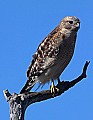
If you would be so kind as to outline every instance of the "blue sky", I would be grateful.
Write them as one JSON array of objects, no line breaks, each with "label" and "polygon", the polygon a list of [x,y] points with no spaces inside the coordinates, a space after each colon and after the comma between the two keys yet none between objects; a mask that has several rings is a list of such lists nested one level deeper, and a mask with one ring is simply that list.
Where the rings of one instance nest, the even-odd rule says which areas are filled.
[{"label": "blue sky", "polygon": [[[92,78],[93,74],[93,37],[93,0],[87,0],[85,1],[81,0],[75,1],[77,0],[67,0],[69,1],[63,0],[0,0],[0,104],[1,116],[2,120],[9,120],[9,106],[5,99],[3,95],[3,90],[8,89],[12,93],[14,92],[18,93],[25,83],[27,78],[26,77],[26,71],[30,63],[32,56],[35,52],[39,44],[47,35],[50,32],[57,26],[63,17],[70,15],[77,16],[81,21],[81,27],[78,33],[77,41],[74,55],[72,60],[61,76],[61,80],[70,80],[75,78],[82,72],[82,68],[86,60],[90,60],[91,62],[87,71],[88,77],[66,92],[62,95],[53,99],[49,99],[49,100],[34,104],[28,107],[25,116],[25,120],[33,119],[36,120],[54,120],[58,119],[69,120],[67,119],[74,120],[93,120],[93,82]],[[42,89],[49,89],[48,84]]]}]

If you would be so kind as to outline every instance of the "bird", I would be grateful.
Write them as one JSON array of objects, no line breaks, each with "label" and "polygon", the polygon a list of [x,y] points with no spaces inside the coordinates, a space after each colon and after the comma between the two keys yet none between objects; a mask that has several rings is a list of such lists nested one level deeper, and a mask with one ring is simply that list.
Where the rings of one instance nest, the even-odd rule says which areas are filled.
[{"label": "bird", "polygon": [[55,92],[55,88],[54,81],[57,80],[58,80],[58,84],[60,81],[60,76],[61,74],[65,69],[71,60],[72,57],[74,52],[76,42],[77,34],[78,31],[80,27],[80,19],[75,16],[67,16],[65,17],[64,17],[55,29],[51,32],[45,38],[40,44],[37,49],[34,55],[33,56],[30,66],[28,68],[27,73],[27,77],[28,79],[26,83],[20,92],[20,94],[25,93],[30,91],[36,83],[40,83],[38,84],[43,85],[50,82],[51,81],[52,83],[51,88],[51,92]]}]

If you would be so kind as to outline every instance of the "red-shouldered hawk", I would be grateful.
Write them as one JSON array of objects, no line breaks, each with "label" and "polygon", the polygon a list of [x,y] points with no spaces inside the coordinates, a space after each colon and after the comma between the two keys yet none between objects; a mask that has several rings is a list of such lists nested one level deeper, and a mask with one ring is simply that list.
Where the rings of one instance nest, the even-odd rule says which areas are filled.
[{"label": "red-shouldered hawk", "polygon": [[54,82],[54,80],[58,79],[58,82],[61,74],[69,63],[73,55],[76,41],[77,32],[80,27],[80,21],[77,17],[73,16],[68,16],[64,18],[63,18],[59,25],[41,42],[36,52],[33,56],[33,58],[31,64],[28,69],[27,74],[28,79],[25,85],[21,91],[20,93],[22,93],[29,92],[34,85],[38,82],[42,85],[50,81]]}]

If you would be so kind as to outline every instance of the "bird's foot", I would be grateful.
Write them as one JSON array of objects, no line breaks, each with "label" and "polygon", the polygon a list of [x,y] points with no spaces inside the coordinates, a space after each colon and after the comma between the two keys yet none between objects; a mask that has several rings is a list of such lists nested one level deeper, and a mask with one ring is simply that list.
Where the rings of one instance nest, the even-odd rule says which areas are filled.
[{"label": "bird's foot", "polygon": [[56,86],[55,88],[54,81],[52,81],[52,85],[50,87],[51,92],[53,95],[54,97],[57,91],[58,93],[59,91],[59,90]]}]

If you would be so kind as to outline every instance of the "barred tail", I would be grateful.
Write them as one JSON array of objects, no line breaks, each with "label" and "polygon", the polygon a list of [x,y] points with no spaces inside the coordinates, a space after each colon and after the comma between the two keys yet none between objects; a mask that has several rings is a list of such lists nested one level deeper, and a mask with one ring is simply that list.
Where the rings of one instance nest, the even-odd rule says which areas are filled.
[{"label": "barred tail", "polygon": [[34,81],[32,84],[28,79],[25,85],[20,92],[20,94],[24,93],[29,92],[38,81]]}]

